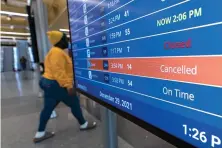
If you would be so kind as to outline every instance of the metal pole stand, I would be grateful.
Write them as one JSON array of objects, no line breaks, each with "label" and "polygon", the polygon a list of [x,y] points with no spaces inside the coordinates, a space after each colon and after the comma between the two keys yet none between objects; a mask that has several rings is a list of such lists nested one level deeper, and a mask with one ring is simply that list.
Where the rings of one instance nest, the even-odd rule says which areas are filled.
[{"label": "metal pole stand", "polygon": [[103,143],[103,148],[118,148],[118,144],[117,131],[116,123],[117,119],[116,114],[114,113],[110,110],[104,107],[101,107],[102,114],[102,118],[101,122],[102,121]]}]

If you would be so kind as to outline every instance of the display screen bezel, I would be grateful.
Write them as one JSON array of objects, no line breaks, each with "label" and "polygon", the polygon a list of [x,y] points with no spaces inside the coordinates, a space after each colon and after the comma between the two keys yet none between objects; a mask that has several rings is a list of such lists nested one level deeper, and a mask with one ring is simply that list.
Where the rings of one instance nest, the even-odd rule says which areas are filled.
[{"label": "display screen bezel", "polygon": [[[90,99],[105,107],[119,115],[128,120],[134,123],[144,129],[155,135],[164,140],[177,147],[194,148],[196,147],[191,144],[185,141],[171,134],[166,132],[163,130],[148,123],[130,114],[107,103],[98,98],[95,97],[88,93],[87,93],[76,87],[76,83],[74,83],[74,86],[76,91],[84,95]],[[69,8],[69,4],[68,0],[67,0],[67,4],[68,20],[69,30],[71,29],[70,26],[70,21]],[[69,31],[70,39],[71,42],[72,40],[72,38],[71,31]],[[74,71],[75,67],[73,63],[73,65],[73,71],[76,72]],[[74,57],[72,56],[72,62],[74,61]],[[74,82],[76,78],[75,77],[75,73],[74,75]],[[71,43],[71,47],[72,49],[72,45]],[[71,54],[73,55],[73,53]]]}]

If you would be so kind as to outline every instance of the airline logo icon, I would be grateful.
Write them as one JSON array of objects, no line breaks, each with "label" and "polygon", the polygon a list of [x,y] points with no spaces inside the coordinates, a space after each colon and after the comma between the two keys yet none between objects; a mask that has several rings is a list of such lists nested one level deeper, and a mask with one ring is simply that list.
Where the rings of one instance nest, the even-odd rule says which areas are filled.
[{"label": "airline logo icon", "polygon": [[104,15],[105,10],[105,6],[102,6],[100,9],[100,15]]},{"label": "airline logo icon", "polygon": [[89,71],[88,72],[89,79],[92,79],[92,73],[93,72]]},{"label": "airline logo icon", "polygon": [[100,27],[105,27],[105,19],[102,19],[100,25],[102,26]]},{"label": "airline logo icon", "polygon": [[106,26],[106,20],[104,19],[103,18],[100,22],[101,29],[103,30],[107,29],[105,28]]},{"label": "airline logo icon", "polygon": [[90,49],[87,49],[87,58],[90,58]]},{"label": "airline logo icon", "polygon": [[103,34],[101,39],[102,41],[102,43],[106,43],[107,41],[107,39],[106,34]]},{"label": "airline logo icon", "polygon": [[86,47],[89,47],[90,45],[89,38],[86,38]]},{"label": "airline logo icon", "polygon": [[102,50],[102,55],[106,57],[108,56],[108,51],[107,47],[103,47]]},{"label": "airline logo icon", "polygon": [[103,60],[103,68],[104,70],[108,70],[109,68],[108,60]]},{"label": "airline logo icon", "polygon": [[85,27],[85,36],[88,36],[89,35],[89,31],[88,27]]},{"label": "airline logo icon", "polygon": [[88,11],[87,10],[86,2],[83,6],[83,12],[84,14]]},{"label": "airline logo icon", "polygon": [[104,81],[105,83],[109,83],[109,74],[104,74]]},{"label": "airline logo icon", "polygon": [[91,62],[89,61],[87,61],[87,67],[90,68],[91,68]]},{"label": "airline logo icon", "polygon": [[87,25],[88,23],[88,19],[86,14],[84,17],[84,24]]}]

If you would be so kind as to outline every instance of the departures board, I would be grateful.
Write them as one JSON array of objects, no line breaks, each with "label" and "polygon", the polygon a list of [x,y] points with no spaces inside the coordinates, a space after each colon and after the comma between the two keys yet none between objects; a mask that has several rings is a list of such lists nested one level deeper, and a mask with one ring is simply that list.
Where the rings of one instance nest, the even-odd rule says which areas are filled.
[{"label": "departures board", "polygon": [[167,133],[176,137],[196,147],[222,147],[222,0],[68,0],[69,20],[72,47],[75,78],[75,84],[78,89],[118,109],[162,130]]}]

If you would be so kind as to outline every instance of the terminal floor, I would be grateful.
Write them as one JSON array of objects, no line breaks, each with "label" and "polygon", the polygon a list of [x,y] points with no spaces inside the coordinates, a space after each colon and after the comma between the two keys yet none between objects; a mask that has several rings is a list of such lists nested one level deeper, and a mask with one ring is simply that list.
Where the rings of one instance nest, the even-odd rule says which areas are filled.
[{"label": "terminal floor", "polygon": [[[57,118],[49,121],[47,128],[48,130],[57,132],[54,138],[50,139],[38,144],[33,144],[32,140],[38,125],[39,113],[41,110],[43,103],[41,98],[38,98],[38,77],[36,73],[29,72],[28,79],[23,79],[20,73],[8,72],[1,74],[1,106],[2,108],[1,113],[2,137],[1,135],[2,140],[1,144],[2,148],[62,148],[60,147],[69,148],[103,148],[102,143],[102,133],[101,124],[98,120],[98,126],[95,130],[84,132],[79,131],[77,122],[70,113],[69,108],[62,104],[59,105],[56,110],[58,114]],[[119,148],[132,148],[126,142],[119,138]],[[89,113],[84,110],[84,114],[86,118],[91,120],[94,119]]]}]

